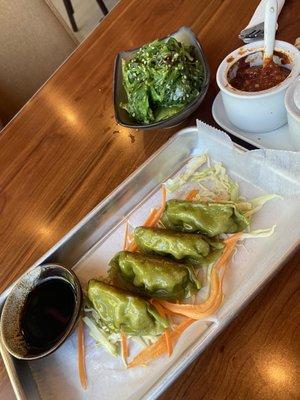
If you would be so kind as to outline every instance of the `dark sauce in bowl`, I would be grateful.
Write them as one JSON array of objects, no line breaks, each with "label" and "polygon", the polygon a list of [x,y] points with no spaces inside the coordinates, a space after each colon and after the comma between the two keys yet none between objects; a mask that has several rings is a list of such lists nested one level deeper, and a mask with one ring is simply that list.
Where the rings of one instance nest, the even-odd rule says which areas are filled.
[{"label": "dark sauce in bowl", "polygon": [[[239,90],[247,92],[256,92],[269,89],[277,85],[286,79],[289,75],[291,71],[287,68],[281,65],[276,64],[273,60],[269,59],[264,67],[261,65],[255,66],[251,66],[249,62],[246,62],[246,56],[237,61],[228,71],[228,80],[231,86]],[[285,55],[277,52],[277,55],[283,56],[286,58],[281,58],[281,64],[288,63]],[[235,77],[231,78],[233,68],[237,68]]]},{"label": "dark sauce in bowl", "polygon": [[27,296],[21,316],[20,324],[22,333],[27,344],[31,350],[41,351],[45,351],[51,348],[64,334],[72,318],[75,307],[75,296],[71,285],[63,279],[53,278],[45,281],[34,288]]}]

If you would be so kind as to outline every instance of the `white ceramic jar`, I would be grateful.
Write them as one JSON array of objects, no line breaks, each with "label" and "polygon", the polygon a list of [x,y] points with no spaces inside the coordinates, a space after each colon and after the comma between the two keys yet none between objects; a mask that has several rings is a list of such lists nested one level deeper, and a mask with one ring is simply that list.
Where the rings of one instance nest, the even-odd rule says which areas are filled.
[{"label": "white ceramic jar", "polygon": [[[229,84],[228,79],[228,73],[231,67],[240,59],[251,55],[255,58],[257,51],[262,61],[263,41],[258,41],[243,46],[229,54],[222,62],[217,71],[217,83],[220,89],[225,109],[229,120],[238,128],[249,132],[260,133],[271,131],[278,128],[287,122],[287,115],[284,103],[284,99],[287,88],[290,86],[300,73],[300,52],[296,47],[286,42],[280,41],[275,41],[275,50],[286,55],[290,61],[290,65],[285,66],[291,69],[290,75],[282,82],[272,88],[258,92],[247,92],[236,89]],[[258,60],[256,66],[262,62]]]},{"label": "white ceramic jar", "polygon": [[287,89],[285,97],[285,103],[287,114],[289,133],[290,139],[296,151],[300,151],[300,77]]}]

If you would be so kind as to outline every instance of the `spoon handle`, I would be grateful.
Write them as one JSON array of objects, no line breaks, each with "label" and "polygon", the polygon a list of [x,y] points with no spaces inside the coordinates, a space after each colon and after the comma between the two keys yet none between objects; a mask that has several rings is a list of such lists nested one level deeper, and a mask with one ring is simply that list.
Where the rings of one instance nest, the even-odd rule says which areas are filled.
[{"label": "spoon handle", "polygon": [[277,11],[278,9],[277,0],[268,0],[266,3],[265,11],[264,34],[264,47],[265,45],[264,54],[264,60],[263,64],[265,65],[270,59],[272,60],[275,42],[276,25],[277,19]]}]

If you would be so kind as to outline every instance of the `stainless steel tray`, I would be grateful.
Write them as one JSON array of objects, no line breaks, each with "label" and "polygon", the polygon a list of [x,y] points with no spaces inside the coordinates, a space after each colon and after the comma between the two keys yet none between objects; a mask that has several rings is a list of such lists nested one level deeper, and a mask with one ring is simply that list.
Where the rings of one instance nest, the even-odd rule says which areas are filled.
[{"label": "stainless steel tray", "polygon": [[[116,230],[120,228],[128,216],[132,215],[156,194],[161,183],[174,174],[194,155],[203,153],[209,147],[213,153],[212,158],[228,164],[230,170],[232,161],[229,153],[228,142],[220,140],[211,143],[209,138],[206,134],[204,140],[200,131],[195,128],[187,128],[177,133],[136,171],[94,209],[59,242],[32,266],[53,262],[61,264],[69,268],[76,268],[84,266],[87,260],[95,255],[98,249]],[[266,256],[262,263],[264,267],[263,273],[251,275],[257,276],[252,283],[235,290],[234,294],[230,299],[221,309],[216,322],[206,326],[205,330],[180,355],[146,390],[135,394],[135,398],[141,398],[154,399],[187,367],[251,298],[258,290],[279,268],[283,262],[299,243],[300,234],[296,219],[290,230],[290,235],[285,235],[284,239],[274,257]],[[10,356],[3,346],[0,337],[0,351],[16,395],[17,399],[40,399],[44,397],[33,378],[28,362],[19,361]],[[249,183],[249,177],[246,170],[241,169],[237,170],[233,168],[230,172],[252,187],[258,193],[264,193],[268,188]],[[278,179],[287,180],[289,185],[298,184],[292,177],[283,175],[278,172]],[[2,308],[9,289],[0,295],[0,308]],[[238,159],[245,150],[237,147],[233,151]],[[280,216],[278,220],[280,225],[279,236],[285,229],[284,222]],[[279,215],[278,210],[271,210],[266,215],[266,222],[272,221],[270,217],[275,211]],[[275,235],[268,243],[273,245],[279,237]],[[293,202],[290,211],[286,211],[287,215],[294,212]],[[202,125],[203,132],[212,128]],[[259,249],[257,254],[263,254],[263,250]],[[250,252],[254,249],[252,245]]]}]

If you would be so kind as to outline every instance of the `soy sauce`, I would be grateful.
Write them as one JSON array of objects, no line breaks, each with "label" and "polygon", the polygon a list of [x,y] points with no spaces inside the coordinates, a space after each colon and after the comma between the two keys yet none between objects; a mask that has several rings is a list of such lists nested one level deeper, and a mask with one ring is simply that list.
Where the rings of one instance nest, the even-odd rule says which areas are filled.
[{"label": "soy sauce", "polygon": [[30,348],[39,351],[45,351],[52,347],[63,335],[72,317],[75,306],[75,297],[71,285],[62,279],[53,278],[42,283],[32,290],[26,298],[20,322],[22,333],[27,344]]}]

